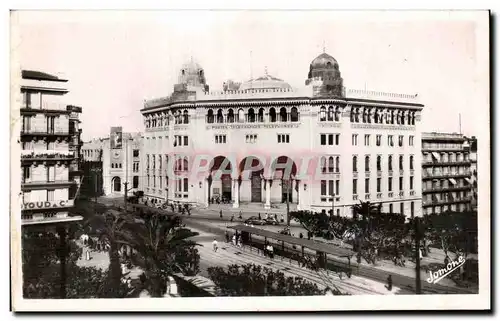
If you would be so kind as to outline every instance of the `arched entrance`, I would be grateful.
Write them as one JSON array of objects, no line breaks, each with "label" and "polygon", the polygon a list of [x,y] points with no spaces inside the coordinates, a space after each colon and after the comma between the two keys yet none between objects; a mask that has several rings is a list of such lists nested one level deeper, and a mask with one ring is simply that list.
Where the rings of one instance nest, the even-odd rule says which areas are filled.
[{"label": "arched entrance", "polygon": [[208,193],[209,203],[212,198],[216,199],[218,198],[230,201],[232,200],[232,165],[229,159],[224,156],[216,156],[212,161],[210,165],[210,176],[208,181],[209,185],[209,195]]},{"label": "arched entrance", "polygon": [[112,191],[115,192],[121,192],[121,181],[120,177],[113,177],[112,180]]},{"label": "arched entrance", "polygon": [[279,182],[280,198],[281,203],[287,203],[287,196],[290,203],[298,202],[298,189],[294,183],[297,172],[297,167],[294,161],[290,158],[286,156],[280,156],[273,161],[271,168],[271,176],[274,182]]},{"label": "arched entrance", "polygon": [[264,167],[261,161],[257,157],[253,156],[248,156],[241,161],[239,165],[239,174],[241,178],[242,182],[240,193],[240,197],[242,201],[247,201],[251,202],[260,203],[263,201],[263,193],[262,176],[264,171]]}]

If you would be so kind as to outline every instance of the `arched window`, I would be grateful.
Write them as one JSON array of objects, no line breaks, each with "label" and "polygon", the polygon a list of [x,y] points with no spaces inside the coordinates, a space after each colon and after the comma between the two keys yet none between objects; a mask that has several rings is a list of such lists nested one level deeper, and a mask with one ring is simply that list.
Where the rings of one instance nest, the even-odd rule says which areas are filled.
[{"label": "arched window", "polygon": [[228,111],[227,118],[227,122],[230,123],[234,123],[234,113],[233,109],[229,109]]},{"label": "arched window", "polygon": [[388,160],[388,170],[391,171],[392,171],[393,166],[392,165],[392,155],[389,155]]},{"label": "arched window", "polygon": [[329,106],[328,111],[328,121],[333,121],[334,119],[334,108],[331,106]]},{"label": "arched window", "polygon": [[338,173],[340,172],[340,160],[338,155],[335,160],[335,172]]},{"label": "arched window", "polygon": [[401,121],[400,119],[401,125],[403,125],[405,124],[405,113],[403,110],[401,113]]},{"label": "arched window", "polygon": [[320,109],[320,121],[326,121],[326,107],[322,106]]},{"label": "arched window", "polygon": [[287,112],[286,108],[282,107],[281,109],[280,107],[280,121],[282,122],[286,122],[287,120]]},{"label": "arched window", "polygon": [[381,156],[379,156],[381,155],[377,156],[377,171],[381,171]]},{"label": "arched window", "polygon": [[175,116],[175,120],[176,124],[182,124],[182,120],[180,116],[181,116],[181,115],[180,111],[176,111]]},{"label": "arched window", "polygon": [[182,170],[184,171],[188,171],[189,164],[188,159],[186,156],[183,160],[183,166]]},{"label": "arched window", "polygon": [[335,110],[335,121],[340,121],[340,116],[341,112],[340,107],[337,106]]},{"label": "arched window", "polygon": [[351,107],[350,117],[350,121],[353,122],[355,122],[355,109]]},{"label": "arched window", "polygon": [[213,123],[214,121],[214,117],[213,110],[211,109],[209,109],[207,115],[207,123]]},{"label": "arched window", "polygon": [[368,112],[367,108],[364,108],[363,111],[363,115],[362,119],[363,123],[366,123],[367,121],[368,116]]},{"label": "arched window", "polygon": [[115,165],[116,164],[112,163],[111,166],[111,168],[115,168],[114,164]]},{"label": "arched window", "polygon": [[223,123],[224,121],[224,119],[222,109],[218,109],[217,114],[217,123]]},{"label": "arched window", "polygon": [[370,158],[367,154],[367,156],[365,156],[365,172],[369,172],[370,170]]},{"label": "arched window", "polygon": [[408,112],[407,115],[407,124],[411,125],[412,121],[411,123],[411,112]]},{"label": "arched window", "polygon": [[359,108],[356,108],[355,115],[355,122],[359,122],[360,120],[360,112]]},{"label": "arched window", "polygon": [[352,163],[353,172],[357,172],[357,156],[353,156]]},{"label": "arched window", "polygon": [[326,173],[327,169],[327,164],[326,164],[327,162],[326,157],[321,157],[320,161],[321,167],[321,171],[322,173]]},{"label": "arched window", "polygon": [[264,122],[264,108],[260,108],[258,112],[258,121],[260,122]]},{"label": "arched window", "polygon": [[248,122],[255,122],[255,113],[253,108],[250,108],[248,111]]},{"label": "arched window", "polygon": [[238,111],[238,122],[244,122],[245,118],[244,111],[241,107]]},{"label": "arched window", "polygon": [[276,122],[276,111],[274,107],[271,107],[269,111],[269,114],[270,122]]},{"label": "arched window", "polygon": [[291,122],[298,122],[299,119],[298,110],[296,107],[292,107],[290,115],[290,118]]},{"label": "arched window", "polygon": [[394,111],[391,111],[390,114],[390,123],[393,124],[394,124],[394,117],[395,119]]},{"label": "arched window", "polygon": [[334,158],[331,156],[330,155],[328,162],[328,171],[329,173],[333,173],[334,171]]},{"label": "arched window", "polygon": [[402,155],[400,155],[399,158],[399,170],[403,170],[404,160]]},{"label": "arched window", "polygon": [[189,124],[189,114],[187,110],[184,110],[183,115],[183,123],[185,124]]},{"label": "arched window", "polygon": [[412,155],[410,155],[409,162],[410,170],[413,170],[414,168],[414,156]]}]

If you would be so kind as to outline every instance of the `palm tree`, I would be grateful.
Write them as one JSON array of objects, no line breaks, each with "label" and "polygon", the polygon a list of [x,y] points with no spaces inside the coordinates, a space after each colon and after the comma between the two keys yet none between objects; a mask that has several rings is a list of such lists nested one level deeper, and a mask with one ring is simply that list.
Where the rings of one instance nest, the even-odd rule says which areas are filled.
[{"label": "palm tree", "polygon": [[[199,234],[181,226],[181,219],[177,216],[171,216],[155,213],[144,213],[131,220],[127,220],[126,229],[134,233],[120,233],[120,237],[117,241],[118,244],[126,245],[134,250],[134,254],[131,258],[132,263],[143,270],[145,278],[145,285],[148,292],[154,297],[162,297],[166,290],[165,284],[168,276],[173,276],[177,273],[185,274],[189,270],[199,261],[199,256],[195,247],[197,244],[189,238]],[[188,259],[186,257],[186,252],[192,256]]]},{"label": "palm tree", "polygon": [[129,229],[131,220],[130,214],[121,213],[113,210],[107,210],[103,213],[97,212],[87,220],[87,226],[90,230],[90,235],[96,235],[108,250],[110,262],[109,267],[110,286],[109,297],[116,297],[121,283],[122,274],[119,251],[122,241],[128,239],[133,232],[134,231]]}]

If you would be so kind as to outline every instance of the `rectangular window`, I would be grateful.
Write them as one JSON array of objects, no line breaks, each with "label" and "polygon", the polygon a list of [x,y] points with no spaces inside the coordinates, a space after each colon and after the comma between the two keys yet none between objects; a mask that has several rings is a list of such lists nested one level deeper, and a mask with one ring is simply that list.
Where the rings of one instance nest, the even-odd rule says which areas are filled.
[{"label": "rectangular window", "polygon": [[184,192],[186,192],[187,194],[188,190],[188,178],[184,178],[183,180],[183,184]]},{"label": "rectangular window", "polygon": [[413,146],[414,144],[414,136],[409,136],[409,146]]},{"label": "rectangular window", "polygon": [[399,190],[402,191],[403,189],[403,177],[399,177]]},{"label": "rectangular window", "polygon": [[389,213],[392,214],[393,212],[393,204],[389,204]]},{"label": "rectangular window", "polygon": [[157,176],[153,175],[153,188],[156,188],[156,177]]},{"label": "rectangular window", "polygon": [[399,147],[402,147],[403,145],[404,136],[403,135],[399,135],[398,139],[398,143]]},{"label": "rectangular window", "polygon": [[48,166],[47,169],[47,181],[50,182],[54,182],[55,180],[55,166]]},{"label": "rectangular window", "polygon": [[215,135],[215,143],[218,144],[226,144],[226,135]]},{"label": "rectangular window", "polygon": [[335,183],[335,189],[336,193],[334,194],[339,195],[340,195],[340,180],[336,180]]},{"label": "rectangular window", "polygon": [[382,135],[376,135],[376,146],[381,146],[381,143]]},{"label": "rectangular window", "polygon": [[410,176],[410,182],[409,180],[410,184],[410,190],[413,190],[414,188],[413,183],[414,185],[414,177],[412,176]]},{"label": "rectangular window", "polygon": [[329,196],[333,196],[334,192],[334,182],[333,180],[329,180],[328,182],[329,190]]},{"label": "rectangular window", "polygon": [[328,134],[328,145],[332,146],[334,143],[334,135],[332,134]]},{"label": "rectangular window", "polygon": [[139,184],[139,176],[133,176],[133,188],[138,188]]},{"label": "rectangular window", "polygon": [[146,158],[147,170],[149,170],[150,166],[150,155],[148,154],[147,153]]},{"label": "rectangular window", "polygon": [[139,150],[135,149],[133,151],[133,157],[139,157]]},{"label": "rectangular window", "polygon": [[369,134],[365,134],[364,137],[364,144],[365,146],[369,146],[370,144],[370,136]]},{"label": "rectangular window", "polygon": [[55,190],[47,190],[47,201],[54,201]]},{"label": "rectangular window", "polygon": [[188,146],[188,136],[184,136],[184,146]]},{"label": "rectangular window", "polygon": [[326,180],[321,180],[321,187],[320,185],[321,190],[321,194],[322,196],[326,196],[327,194],[327,189]]},{"label": "rectangular window", "polygon": [[411,202],[410,205],[411,218],[414,218],[414,202]]},{"label": "rectangular window", "polygon": [[31,117],[29,116],[23,116],[23,132],[30,132],[31,130]]},{"label": "rectangular window", "polygon": [[370,184],[369,178],[365,178],[365,193],[369,193],[369,182]]},{"label": "rectangular window", "polygon": [[392,177],[389,177],[388,180],[388,191],[391,192],[392,192],[392,179],[393,181]]},{"label": "rectangular window", "polygon": [[47,133],[52,134],[55,132],[55,116],[48,116],[46,117],[47,127]]},{"label": "rectangular window", "polygon": [[339,146],[337,145],[339,145],[340,135],[341,134],[335,134],[335,145]]},{"label": "rectangular window", "polygon": [[393,147],[394,145],[393,139],[393,135],[388,135],[388,146]]},{"label": "rectangular window", "polygon": [[400,203],[400,213],[403,214],[404,214],[404,203],[402,203],[404,202]]},{"label": "rectangular window", "polygon": [[377,191],[378,193],[381,192],[381,178],[377,178]]},{"label": "rectangular window", "polygon": [[353,194],[357,194],[357,179],[353,179]]},{"label": "rectangular window", "polygon": [[352,144],[353,146],[357,146],[357,140],[358,134],[352,134]]},{"label": "rectangular window", "polygon": [[152,165],[154,171],[156,168],[156,157],[154,154],[152,157]]},{"label": "rectangular window", "polygon": [[[326,134],[321,134],[320,137],[320,144],[322,145],[326,145]],[[280,142],[279,140],[279,136],[278,138],[278,142]]]},{"label": "rectangular window", "polygon": [[290,141],[290,135],[288,134],[279,134],[277,135],[278,143],[289,143]]}]

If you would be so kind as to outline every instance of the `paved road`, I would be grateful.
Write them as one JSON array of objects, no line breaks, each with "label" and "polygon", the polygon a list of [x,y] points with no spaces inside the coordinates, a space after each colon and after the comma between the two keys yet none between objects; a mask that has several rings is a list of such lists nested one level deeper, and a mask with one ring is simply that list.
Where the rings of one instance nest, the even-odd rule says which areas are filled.
[{"label": "paved road", "polygon": [[[187,225],[190,227],[194,227],[200,230],[222,236],[226,230],[222,227],[217,227],[212,224],[204,224],[204,222],[211,223],[224,221],[225,222],[229,222],[229,217],[221,219],[216,217],[212,214],[198,214],[190,216],[187,215],[183,216]],[[451,294],[478,293],[471,290],[437,284],[428,284],[423,277],[422,280],[422,292],[427,293]],[[366,265],[362,265],[357,268],[353,269],[353,274],[380,282],[385,282],[389,273],[378,268]],[[415,292],[415,278],[410,277],[395,273],[391,273],[393,282],[393,284],[407,291]],[[328,260],[343,264],[345,260]],[[336,253],[339,257],[341,255],[340,250]],[[117,204],[120,204],[120,200],[118,200]]]}]

